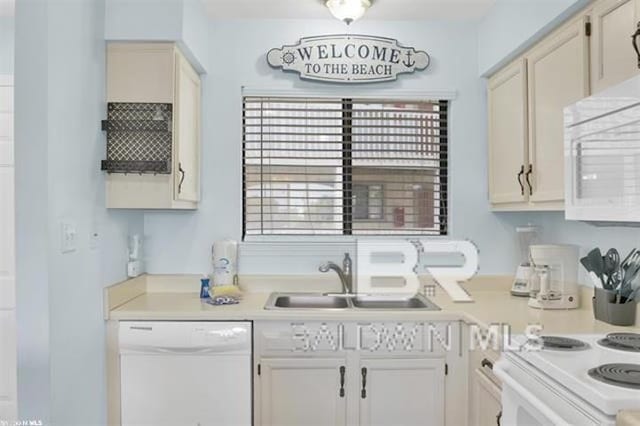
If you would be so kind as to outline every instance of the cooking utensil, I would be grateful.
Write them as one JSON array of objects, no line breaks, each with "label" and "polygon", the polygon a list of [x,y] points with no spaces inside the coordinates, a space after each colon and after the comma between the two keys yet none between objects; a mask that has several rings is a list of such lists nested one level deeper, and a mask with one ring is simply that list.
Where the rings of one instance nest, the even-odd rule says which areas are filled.
[{"label": "cooking utensil", "polygon": [[618,251],[614,248],[610,248],[606,253],[603,259],[603,272],[607,277],[606,284],[607,282],[608,289],[613,290],[618,286],[619,282],[620,256]]},{"label": "cooking utensil", "polygon": [[634,282],[638,277],[640,270],[640,259],[630,261],[627,267],[624,271],[624,275],[618,293],[619,299],[623,298],[627,299],[633,291]]},{"label": "cooking utensil", "polygon": [[603,257],[599,248],[595,248],[590,251],[587,255],[588,260],[592,270],[600,280],[603,288],[608,289],[609,288],[603,277],[604,269],[604,261]]},{"label": "cooking utensil", "polygon": [[635,299],[635,296],[639,293],[637,293],[640,288],[640,262],[638,262],[638,270],[635,275],[627,284],[625,287],[624,292],[621,291],[621,296],[625,298],[625,303]]},{"label": "cooking utensil", "polygon": [[633,248],[621,263],[621,267],[625,269],[628,264],[628,263],[633,255],[637,252],[637,248]]},{"label": "cooking utensil", "polygon": [[589,258],[585,256],[586,257],[580,258],[580,262],[588,273],[589,273],[589,276],[593,282],[595,287],[601,287],[602,285],[601,281],[599,280],[592,267],[590,263]]}]

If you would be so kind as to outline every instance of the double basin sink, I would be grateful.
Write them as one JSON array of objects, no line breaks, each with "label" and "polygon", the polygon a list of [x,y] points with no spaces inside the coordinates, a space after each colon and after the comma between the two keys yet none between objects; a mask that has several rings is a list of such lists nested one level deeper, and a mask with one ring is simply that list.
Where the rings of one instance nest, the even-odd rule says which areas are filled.
[{"label": "double basin sink", "polygon": [[312,293],[272,293],[267,301],[265,305],[265,309],[275,310],[286,309],[300,309],[309,310],[313,309],[328,310],[362,309],[373,310],[411,310],[436,311],[441,309],[427,298],[419,294],[408,298],[401,298],[385,296],[367,295],[330,294]]}]

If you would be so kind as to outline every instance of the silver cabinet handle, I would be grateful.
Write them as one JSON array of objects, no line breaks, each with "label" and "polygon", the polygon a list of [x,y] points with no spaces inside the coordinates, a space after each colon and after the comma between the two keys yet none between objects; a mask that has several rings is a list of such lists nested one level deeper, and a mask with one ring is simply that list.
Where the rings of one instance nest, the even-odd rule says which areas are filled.
[{"label": "silver cabinet handle", "polygon": [[339,370],[340,372],[340,383],[339,396],[343,398],[345,397],[345,391],[344,387],[345,381],[345,374],[346,370],[345,366],[341,366]]},{"label": "silver cabinet handle", "polygon": [[364,399],[366,398],[367,394],[366,389],[366,385],[367,369],[368,368],[364,367],[361,369],[362,383],[361,398]]},{"label": "silver cabinet handle", "polygon": [[530,180],[530,176],[533,172],[533,168],[532,164],[529,164],[529,168],[525,176],[527,185],[529,186],[529,194],[531,197],[532,193],[532,186]]}]

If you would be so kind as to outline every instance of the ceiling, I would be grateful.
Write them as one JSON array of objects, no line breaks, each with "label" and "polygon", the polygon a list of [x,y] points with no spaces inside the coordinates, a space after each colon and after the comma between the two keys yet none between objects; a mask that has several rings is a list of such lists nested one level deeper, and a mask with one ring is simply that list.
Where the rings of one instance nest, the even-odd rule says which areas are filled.
[{"label": "ceiling", "polygon": [[[362,19],[367,20],[429,20],[433,19],[448,20],[477,20],[485,14],[496,0],[373,0],[371,8]],[[333,18],[322,0],[204,0],[209,16],[213,19],[328,19]]]}]

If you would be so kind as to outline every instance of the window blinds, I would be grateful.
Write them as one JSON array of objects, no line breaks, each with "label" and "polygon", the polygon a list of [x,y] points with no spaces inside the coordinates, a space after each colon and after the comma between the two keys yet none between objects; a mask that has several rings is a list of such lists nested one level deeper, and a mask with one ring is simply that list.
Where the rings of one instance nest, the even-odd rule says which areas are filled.
[{"label": "window blinds", "polygon": [[326,98],[258,97],[246,96],[243,100],[243,235],[446,235],[448,211],[447,198],[447,102]]}]

